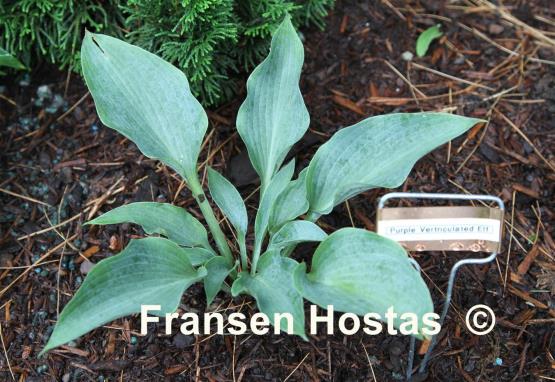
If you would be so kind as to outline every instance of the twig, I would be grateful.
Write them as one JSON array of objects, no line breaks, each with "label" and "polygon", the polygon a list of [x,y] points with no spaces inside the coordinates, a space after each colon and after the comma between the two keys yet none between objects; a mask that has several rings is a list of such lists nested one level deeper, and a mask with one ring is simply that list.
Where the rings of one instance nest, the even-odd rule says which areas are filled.
[{"label": "twig", "polygon": [[17,238],[17,240],[23,240],[29,238],[48,232],[52,230],[63,226],[75,220],[81,216],[83,212],[79,212],[79,213],[70,218],[69,218],[62,222],[44,229],[37,231]]},{"label": "twig", "polygon": [[0,337],[3,349],[7,363],[9,371],[14,381],[16,380],[13,372],[11,366],[7,351],[4,340],[3,336],[1,322],[0,325]]},{"label": "twig", "polygon": [[507,255],[504,275],[503,280],[503,292],[505,295],[506,285],[507,285],[508,271],[509,266],[512,242],[512,238],[514,237],[513,233],[514,221],[515,203],[516,197],[516,191],[513,191],[512,197],[511,218],[511,222],[510,235],[508,247],[507,251]]},{"label": "twig", "polygon": [[497,109],[493,109],[501,116],[503,120],[509,124],[523,139],[531,146],[534,151],[547,165],[552,171],[555,171],[555,165],[552,163],[546,158],[543,155],[532,142],[522,131],[521,129],[502,113]]},{"label": "twig", "polygon": [[481,0],[480,2],[492,10],[496,12],[503,18],[513,24],[522,28],[535,38],[544,42],[552,47],[555,47],[555,41],[551,39],[539,30],[528,25],[512,15],[512,14],[501,7],[499,7],[490,2],[486,0]]},{"label": "twig", "polygon": [[405,21],[407,20],[405,16],[387,0],[382,0],[380,1],[384,4],[394,12],[401,20]]},{"label": "twig", "polygon": [[[492,112],[504,93],[505,92],[500,92],[495,100],[493,104],[488,111],[487,117],[487,121],[479,138],[477,143],[468,155],[463,161],[459,167],[455,171],[455,175],[464,167],[467,162],[474,154],[482,142],[485,137],[487,131],[490,124]],[[457,155],[462,149],[467,141],[465,140],[462,144],[457,151]]]},{"label": "twig", "polygon": [[459,82],[478,87],[486,89],[491,91],[495,91],[495,89],[488,86],[477,83],[456,77],[427,67],[419,64],[417,63],[412,63],[412,67],[413,66],[422,70],[424,70],[442,77],[450,79],[454,81]]},{"label": "twig", "polygon": [[401,73],[396,69],[396,67],[384,59],[383,62],[394,72],[408,85],[411,89],[421,97],[423,98],[427,98],[427,96],[415,86]]},{"label": "twig", "polygon": [[5,96],[2,94],[0,94],[0,99],[2,99],[6,101],[12,105],[16,107],[17,107],[17,103],[10,98],[6,96]]},{"label": "twig", "polygon": [[300,362],[293,370],[284,380],[284,382],[286,382],[296,371],[302,364],[308,356],[311,353],[307,353],[303,359]]},{"label": "twig", "polygon": [[4,188],[0,188],[0,191],[12,196],[16,197],[35,203],[43,205],[47,207],[52,207],[51,205],[45,202],[35,199],[34,198],[19,194],[16,193],[5,189]]},{"label": "twig", "polygon": [[[486,41],[495,47],[512,56],[521,56],[521,54],[511,50],[499,44],[491,39],[480,31],[474,28],[469,27],[461,23],[457,22],[457,25],[466,30],[472,33],[476,36]],[[540,63],[551,65],[555,65],[555,61],[546,60],[534,57],[528,57],[530,61]]]},{"label": "twig", "polygon": [[233,381],[236,382],[236,377],[235,372],[236,362],[235,358],[236,354],[235,355],[236,347],[236,336],[234,336],[233,344],[232,361],[232,373]]},{"label": "twig", "polygon": [[[43,263],[43,261],[53,253],[62,247],[68,244],[68,242],[73,240],[78,237],[78,234],[74,234],[74,235],[62,242],[57,245],[53,248],[46,252],[45,254],[32,264],[33,267]],[[1,291],[0,292],[0,297],[2,296],[14,285],[33,268],[30,267],[26,269]]]},{"label": "twig", "polygon": [[346,199],[345,204],[348,214],[352,227],[355,228],[355,224],[352,216],[350,206],[348,200],[347,201]]},{"label": "twig", "polygon": [[58,122],[62,120],[68,115],[85,100],[90,94],[89,90],[88,92],[84,95],[75,103],[64,113],[59,117],[57,118],[55,122]]},{"label": "twig", "polygon": [[373,366],[368,353],[364,345],[365,344],[361,344],[366,355],[370,369],[372,374],[373,380],[374,382],[378,382],[377,381],[374,371]]},{"label": "twig", "polygon": [[232,139],[237,135],[237,132],[235,132],[232,134],[213,150],[207,157],[203,163],[199,166],[199,170],[203,169],[214,156]]}]

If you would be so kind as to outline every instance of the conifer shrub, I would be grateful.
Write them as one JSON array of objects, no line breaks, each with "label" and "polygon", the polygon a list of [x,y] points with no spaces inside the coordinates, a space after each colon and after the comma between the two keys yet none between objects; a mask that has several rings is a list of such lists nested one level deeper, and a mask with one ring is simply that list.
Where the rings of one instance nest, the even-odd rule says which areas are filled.
[{"label": "conifer shrub", "polygon": [[253,68],[267,53],[272,33],[286,14],[291,14],[293,25],[300,26],[314,25],[323,29],[325,17],[333,5],[334,0],[121,0],[6,0],[0,2],[0,47],[20,58],[27,67],[33,67],[43,60],[52,63],[63,69],[69,68],[79,72],[79,44],[86,28],[92,32],[100,32],[119,37],[155,53],[184,71],[189,79],[192,92],[206,106],[214,106],[231,98],[238,91],[237,76]]},{"label": "conifer shrub", "polygon": [[79,59],[81,42],[86,27],[90,31],[107,33],[117,36],[123,36],[121,28],[125,19],[119,7],[120,0],[1,0],[0,5],[0,48],[17,57],[27,66],[31,68],[44,61],[55,64],[61,69],[70,68],[77,71],[80,66]]}]

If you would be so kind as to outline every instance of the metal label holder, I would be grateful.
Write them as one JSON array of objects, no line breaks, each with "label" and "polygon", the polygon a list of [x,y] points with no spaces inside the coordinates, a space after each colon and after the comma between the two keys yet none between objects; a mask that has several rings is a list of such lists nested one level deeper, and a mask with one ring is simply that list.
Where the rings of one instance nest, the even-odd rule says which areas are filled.
[{"label": "metal label holder", "polygon": [[[424,241],[421,247],[408,245],[409,250],[414,250],[420,252],[432,250],[455,251],[468,250],[472,252],[489,252],[489,256],[482,258],[467,258],[457,261],[451,269],[449,277],[447,290],[439,321],[442,328],[451,302],[454,285],[458,269],[465,265],[479,265],[491,262],[495,259],[499,250],[502,241],[499,238],[499,245],[495,246],[483,240],[478,240],[474,242],[470,240],[462,240],[461,246],[450,246],[440,245],[441,249],[433,248],[432,241]],[[393,199],[417,199],[440,200],[452,200],[473,201],[492,202],[497,204],[497,209],[486,207],[491,210],[493,217],[501,221],[499,230],[502,230],[503,224],[503,214],[505,210],[503,201],[498,197],[487,195],[453,194],[421,193],[394,192],[387,194],[380,198],[378,203],[377,226],[385,220],[379,220],[384,210],[386,212],[385,203]],[[431,356],[433,350],[437,343],[438,334],[432,337],[431,342],[418,369],[418,373],[424,373]],[[415,338],[411,336],[407,369],[407,381],[411,381],[414,358],[415,348]],[[417,262],[411,258],[411,262],[416,269],[420,272],[420,268]],[[434,208],[442,208],[440,207],[420,207],[429,211]],[[415,213],[414,209],[408,213]],[[501,238],[501,231],[499,235]]]}]

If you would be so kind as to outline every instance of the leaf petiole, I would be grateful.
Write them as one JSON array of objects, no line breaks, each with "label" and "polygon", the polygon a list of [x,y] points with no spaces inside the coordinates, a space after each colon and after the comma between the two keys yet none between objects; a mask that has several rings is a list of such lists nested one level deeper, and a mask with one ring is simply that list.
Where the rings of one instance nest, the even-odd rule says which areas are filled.
[{"label": "leaf petiole", "polygon": [[202,188],[196,172],[194,175],[189,177],[190,181],[189,186],[198,205],[213,236],[220,253],[232,263],[233,263],[233,257],[229,246],[210,205]]}]

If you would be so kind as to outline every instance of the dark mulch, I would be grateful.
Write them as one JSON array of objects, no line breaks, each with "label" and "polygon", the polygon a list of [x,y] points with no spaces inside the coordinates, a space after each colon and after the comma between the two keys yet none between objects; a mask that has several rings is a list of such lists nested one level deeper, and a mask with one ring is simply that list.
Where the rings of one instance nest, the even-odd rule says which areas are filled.
[{"label": "dark mulch", "polygon": [[[305,166],[316,148],[338,129],[373,114],[426,110],[445,110],[490,121],[422,159],[400,189],[409,191],[486,193],[500,196],[507,205],[504,250],[491,265],[465,268],[460,272],[450,313],[429,369],[429,381],[530,381],[554,379],[555,272],[553,230],[554,223],[555,71],[554,61],[555,9],[552,1],[506,1],[507,10],[526,25],[502,20],[497,9],[468,6],[472,2],[396,1],[339,1],[325,31],[305,31],[306,65],[301,86],[312,117],[311,130],[295,149],[299,169]],[[73,75],[66,84],[66,75],[44,67],[31,75],[31,85],[24,86],[24,78],[7,79],[0,103],[1,142],[0,217],[0,310],[3,345],[0,367],[0,379],[21,381],[182,380],[232,381],[281,380],[388,381],[401,380],[406,368],[408,338],[389,336],[328,336],[322,333],[306,342],[292,336],[164,336],[162,326],[139,338],[137,317],[124,318],[90,333],[41,359],[36,358],[54,326],[57,314],[83,281],[82,255],[94,263],[119,251],[133,236],[143,234],[131,225],[83,228],[81,222],[126,202],[152,200],[178,203],[199,215],[189,192],[180,188],[180,179],[162,165],[141,155],[133,144],[100,124],[90,97],[78,102],[87,93],[80,79]],[[240,100],[210,113],[212,124],[201,160],[231,176],[246,196],[257,188],[233,123]],[[375,201],[385,190],[372,190],[353,199],[320,221],[327,231],[350,225],[374,230]],[[464,254],[416,254],[435,298],[437,311],[451,265]],[[463,323],[466,311],[476,303],[487,303],[498,315],[494,332],[481,337],[470,334]],[[401,58],[404,51],[412,51],[419,32],[439,22],[446,36],[432,45],[429,54],[410,63]],[[210,309],[254,311],[252,300],[221,295]],[[184,311],[203,312],[206,308],[201,286],[189,288],[180,306]],[[46,85],[72,109],[66,116],[53,96],[37,99],[38,86]],[[300,247],[296,258],[307,259],[314,247]],[[253,214],[257,196],[247,202]],[[453,76],[444,77],[425,68]],[[55,225],[56,229],[34,234]],[[416,86],[413,90],[401,76]]]}]

